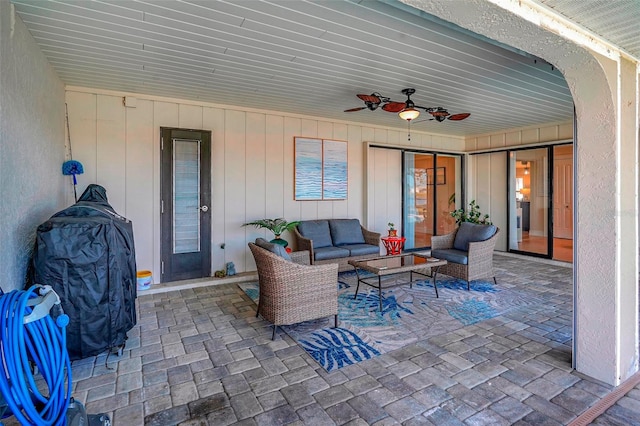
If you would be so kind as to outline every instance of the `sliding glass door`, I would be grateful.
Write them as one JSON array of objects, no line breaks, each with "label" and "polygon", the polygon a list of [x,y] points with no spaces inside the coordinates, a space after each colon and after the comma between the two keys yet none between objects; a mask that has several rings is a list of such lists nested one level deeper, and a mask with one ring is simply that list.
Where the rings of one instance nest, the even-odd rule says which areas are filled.
[{"label": "sliding glass door", "polygon": [[403,226],[405,241],[405,250],[425,248],[431,246],[431,236],[436,235],[442,235],[455,230],[455,220],[451,217],[450,212],[458,208],[461,200],[462,179],[461,172],[461,157],[457,155],[433,154],[427,153],[405,152],[403,160],[404,189],[403,198]]},{"label": "sliding glass door", "polygon": [[509,205],[509,250],[547,257],[551,256],[550,215],[550,203],[549,148],[543,148],[519,150],[510,152],[509,161],[510,178]]},{"label": "sliding glass door", "polygon": [[430,246],[431,237],[434,233],[433,209],[434,197],[434,185],[428,181],[429,175],[433,174],[435,159],[433,154],[421,154],[406,152],[404,156],[404,166],[403,170],[404,178],[403,219],[403,225],[405,241],[405,250],[414,248]]}]

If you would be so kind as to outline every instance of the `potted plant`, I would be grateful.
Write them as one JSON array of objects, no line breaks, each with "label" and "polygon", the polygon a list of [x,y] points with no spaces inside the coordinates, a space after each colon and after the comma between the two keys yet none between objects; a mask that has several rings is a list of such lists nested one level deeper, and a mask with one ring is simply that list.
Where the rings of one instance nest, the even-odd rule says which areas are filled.
[{"label": "potted plant", "polygon": [[462,222],[469,222],[478,224],[491,225],[492,223],[489,218],[488,213],[483,215],[480,211],[480,207],[476,204],[475,200],[472,200],[469,205],[469,210],[465,210],[461,208],[453,211],[449,214],[456,220],[456,224],[459,226]]},{"label": "potted plant", "polygon": [[390,222],[388,224],[389,229],[388,231],[388,235],[391,237],[396,237],[397,235],[397,231],[394,227],[394,223]]},{"label": "potted plant", "polygon": [[276,237],[269,242],[277,244],[287,247],[289,242],[281,238],[281,234],[286,231],[292,229],[300,223],[300,221],[289,222],[282,218],[278,218],[274,219],[262,219],[246,223],[241,226],[247,226],[252,225],[259,229],[261,228],[265,228],[273,232]]}]

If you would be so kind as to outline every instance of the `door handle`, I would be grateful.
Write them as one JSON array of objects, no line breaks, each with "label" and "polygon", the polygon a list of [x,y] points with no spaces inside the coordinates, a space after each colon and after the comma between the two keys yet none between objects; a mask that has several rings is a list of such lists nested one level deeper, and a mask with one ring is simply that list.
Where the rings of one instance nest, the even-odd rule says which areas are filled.
[{"label": "door handle", "polygon": [[207,207],[209,206],[204,205],[198,208],[198,209],[203,212],[207,212],[209,208]]}]

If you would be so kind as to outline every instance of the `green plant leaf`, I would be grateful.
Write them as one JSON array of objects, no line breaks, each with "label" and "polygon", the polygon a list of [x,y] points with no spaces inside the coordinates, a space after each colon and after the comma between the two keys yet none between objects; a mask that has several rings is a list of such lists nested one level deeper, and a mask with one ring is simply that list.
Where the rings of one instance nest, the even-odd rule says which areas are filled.
[{"label": "green plant leaf", "polygon": [[458,226],[463,222],[467,222],[481,224],[492,224],[489,218],[489,214],[482,214],[480,210],[480,206],[474,200],[470,201],[468,210],[465,210],[462,208],[455,210],[450,213],[452,217],[454,217]]},{"label": "green plant leaf", "polygon": [[275,236],[279,236],[285,231],[292,229],[300,223],[299,221],[288,222],[283,218],[278,218],[274,219],[262,219],[246,223],[241,226],[254,226],[257,228],[264,228],[269,230],[273,232]]}]

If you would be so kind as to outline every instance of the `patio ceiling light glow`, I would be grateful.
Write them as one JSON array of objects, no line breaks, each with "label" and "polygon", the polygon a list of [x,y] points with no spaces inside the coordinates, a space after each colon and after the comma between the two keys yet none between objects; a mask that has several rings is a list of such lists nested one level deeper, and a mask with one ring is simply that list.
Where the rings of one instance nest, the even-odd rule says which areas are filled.
[{"label": "patio ceiling light glow", "polygon": [[399,112],[399,117],[404,120],[409,121],[416,119],[420,114],[420,112],[414,108],[412,107],[408,107]]}]

